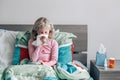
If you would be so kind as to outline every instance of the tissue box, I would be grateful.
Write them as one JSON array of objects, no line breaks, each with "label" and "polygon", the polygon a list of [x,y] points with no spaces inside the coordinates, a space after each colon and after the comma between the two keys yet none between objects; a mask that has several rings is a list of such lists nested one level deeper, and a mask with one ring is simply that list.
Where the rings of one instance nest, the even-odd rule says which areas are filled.
[{"label": "tissue box", "polygon": [[107,58],[106,53],[101,53],[97,52],[96,55],[96,65],[100,66],[104,66],[104,63],[106,56]]}]

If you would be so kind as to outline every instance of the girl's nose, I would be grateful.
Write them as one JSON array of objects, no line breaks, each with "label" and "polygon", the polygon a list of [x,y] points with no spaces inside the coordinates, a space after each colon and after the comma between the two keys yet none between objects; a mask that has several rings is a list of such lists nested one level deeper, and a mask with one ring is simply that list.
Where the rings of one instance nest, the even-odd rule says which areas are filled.
[{"label": "girl's nose", "polygon": [[40,37],[43,38],[45,38],[45,36]]}]

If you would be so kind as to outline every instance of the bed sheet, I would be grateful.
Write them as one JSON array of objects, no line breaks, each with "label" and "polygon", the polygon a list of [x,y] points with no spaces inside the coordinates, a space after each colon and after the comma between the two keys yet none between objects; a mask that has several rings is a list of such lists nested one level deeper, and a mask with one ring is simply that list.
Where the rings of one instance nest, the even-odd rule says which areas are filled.
[{"label": "bed sheet", "polygon": [[1,76],[1,80],[66,80],[64,79],[71,80],[93,80],[90,76],[87,70],[85,68],[84,70],[82,66],[81,70],[79,66],[79,68],[74,65],[73,63],[65,64],[63,65],[59,63],[59,65],[55,66],[54,67],[54,68],[42,65],[39,65],[35,63],[30,64],[29,65],[27,61],[27,65],[25,60],[25,62],[23,61],[22,60],[21,65],[12,65],[8,67],[3,71],[3,70],[2,68],[1,73],[3,72],[3,74]]},{"label": "bed sheet", "polygon": [[33,65],[29,64],[27,65],[14,65],[7,67],[4,71],[2,75],[1,80],[58,80],[56,76],[56,74],[54,70],[50,67],[41,65]]}]

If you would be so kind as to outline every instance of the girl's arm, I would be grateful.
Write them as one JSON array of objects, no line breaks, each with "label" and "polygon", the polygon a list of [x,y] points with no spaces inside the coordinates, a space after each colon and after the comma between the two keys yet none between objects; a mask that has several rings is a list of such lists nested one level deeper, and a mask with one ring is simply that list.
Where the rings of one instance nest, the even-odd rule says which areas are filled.
[{"label": "girl's arm", "polygon": [[34,62],[38,62],[37,61],[39,57],[38,52],[39,54],[39,47],[35,48],[36,47],[32,45],[33,40],[30,39],[28,43],[28,48],[30,60]]},{"label": "girl's arm", "polygon": [[53,66],[57,63],[58,59],[58,43],[54,40],[53,39],[52,45],[51,58],[52,59],[48,62],[42,62],[43,65],[52,66]]}]

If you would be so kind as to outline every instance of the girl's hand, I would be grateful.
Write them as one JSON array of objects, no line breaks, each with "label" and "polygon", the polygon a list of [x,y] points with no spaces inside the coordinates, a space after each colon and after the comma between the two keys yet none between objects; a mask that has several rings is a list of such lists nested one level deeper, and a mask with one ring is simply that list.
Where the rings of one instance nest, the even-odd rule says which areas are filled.
[{"label": "girl's hand", "polygon": [[42,36],[41,38],[40,36],[40,39],[42,43],[42,44],[46,43],[47,40],[46,37]]},{"label": "girl's hand", "polygon": [[42,64],[42,60],[38,60],[36,63],[36,64],[40,64],[41,65]]}]

